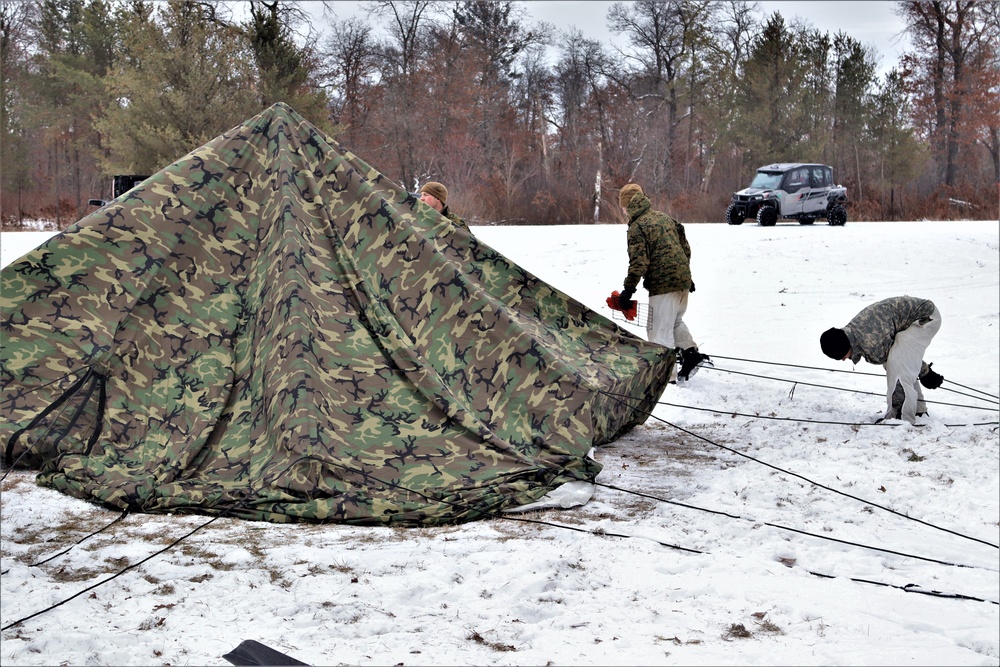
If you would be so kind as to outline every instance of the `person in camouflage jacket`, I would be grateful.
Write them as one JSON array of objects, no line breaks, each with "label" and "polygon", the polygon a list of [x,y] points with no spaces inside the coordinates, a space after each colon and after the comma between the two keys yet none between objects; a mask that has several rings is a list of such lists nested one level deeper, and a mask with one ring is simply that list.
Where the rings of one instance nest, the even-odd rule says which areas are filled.
[{"label": "person in camouflage jacket", "polygon": [[641,279],[650,296],[647,329],[648,340],[677,350],[680,366],[672,371],[670,381],[687,380],[696,368],[708,361],[709,356],[701,354],[683,318],[687,308],[689,293],[695,291],[690,268],[691,249],[682,224],[662,212],[651,209],[651,202],[639,185],[630,182],[620,190],[619,201],[629,220],[627,234],[629,265],[623,291],[619,294],[619,304],[628,306]]},{"label": "person in camouflage jacket", "polygon": [[941,325],[941,315],[934,303],[929,300],[910,296],[886,298],[861,310],[844,328],[832,328],[821,334],[821,348],[826,355],[837,360],[851,360],[855,365],[863,358],[870,363],[883,365],[887,373],[886,413],[882,419],[903,419],[911,423],[928,412],[920,386],[933,389],[941,385],[943,377],[931,369],[931,365],[923,361],[923,355]]},{"label": "person in camouflage jacket", "polygon": [[448,193],[447,189],[443,184],[436,182],[428,182],[423,185],[419,192],[421,201],[433,208],[457,226],[471,233],[471,231],[466,222],[458,215],[450,211],[447,202]]}]

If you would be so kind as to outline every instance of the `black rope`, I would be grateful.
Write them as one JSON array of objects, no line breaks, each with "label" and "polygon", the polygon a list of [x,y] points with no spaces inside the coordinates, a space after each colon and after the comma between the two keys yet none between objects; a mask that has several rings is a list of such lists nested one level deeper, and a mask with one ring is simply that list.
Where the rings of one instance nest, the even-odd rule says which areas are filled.
[{"label": "black rope", "polygon": [[[909,593],[917,593],[930,596],[952,599],[986,602],[1000,606],[1000,601],[991,600],[962,594],[951,593],[947,593],[930,589],[924,589],[917,586],[916,584],[898,585],[861,578],[851,577],[847,577],[851,582],[862,583],[897,589]],[[809,574],[823,578],[836,578],[837,575],[825,574],[810,570],[806,570]]]},{"label": "black rope", "polygon": [[945,386],[939,387],[945,391],[946,391],[951,393],[981,401],[993,403],[995,405],[1000,406],[1000,401],[990,400],[982,397],[967,393],[958,391]]},{"label": "black rope", "polygon": [[[28,567],[37,567],[49,562],[54,559],[67,553],[75,547],[87,540],[103,532],[112,526],[121,521],[131,512],[127,507],[120,515],[109,523],[97,530],[81,538],[71,545],[63,550],[43,560],[29,564]],[[9,568],[0,572],[0,575],[5,575],[10,571]]]},{"label": "black rope", "polygon": [[[952,599],[986,602],[996,605],[1000,605],[1000,601],[991,600],[963,594],[951,593],[925,589],[915,584],[908,584],[903,586],[856,577],[844,577],[853,582],[868,584],[897,589],[909,593],[917,593],[937,597]],[[599,537],[614,537],[628,539],[635,539],[635,535],[613,533],[600,529],[592,530],[538,519],[510,516],[505,514],[497,517],[502,519],[535,524],[575,531]],[[647,537],[642,537],[638,539],[647,539],[658,545],[695,554],[712,555],[712,553],[695,549],[682,547]],[[809,574],[822,578],[833,579],[843,575],[834,575],[808,570],[804,570]],[[624,492],[640,494],[622,489],[617,489]],[[618,488],[606,485],[599,485],[611,488]],[[960,565],[958,567],[975,567]]]},{"label": "black rope", "polygon": [[[789,421],[810,424],[821,424],[866,427],[902,427],[903,423],[882,421],[874,423],[807,419],[742,413],[736,411],[685,405],[659,401],[658,405],[698,411],[710,412],[715,414],[737,416],[758,419],[763,419],[775,421]],[[985,426],[1000,425],[1000,421],[996,422],[978,422],[967,424],[945,424],[944,426],[950,428],[957,428],[965,426]]]},{"label": "black rope", "polygon": [[[520,516],[512,515],[508,513],[493,513],[492,518],[535,524],[542,525],[574,531],[597,536],[605,536],[629,539],[636,536],[626,534],[614,533],[601,529],[590,529],[536,519]],[[711,555],[710,553],[696,549],[684,547],[677,545],[664,542],[650,538],[644,538],[649,539],[658,545],[685,552],[691,553]]]},{"label": "black rope", "polygon": [[114,574],[52,605],[30,615],[17,620],[2,627],[0,631],[5,631],[22,623],[54,609],[104,584],[145,563],[159,555],[171,549],[185,539],[223,517],[225,515],[218,515],[195,528],[165,547],[155,552],[139,561],[120,570]]},{"label": "black rope", "polygon": [[865,375],[875,377],[887,377],[883,374],[873,373],[849,369],[816,367],[794,364],[764,361],[719,355],[713,353],[710,359],[722,359],[740,361],[765,365],[781,366],[811,370],[816,370],[837,373],[848,373],[854,375]]},{"label": "black rope", "polygon": [[[886,374],[873,373],[858,371],[851,369],[837,369],[776,362],[765,361],[719,355],[713,354],[711,359],[723,359],[775,366],[781,366],[811,370],[815,370],[831,372],[848,373],[854,375],[862,375],[874,377],[885,378]],[[946,379],[943,381],[986,396],[1000,403],[1000,396],[995,395]],[[962,395],[966,395],[946,387],[942,387],[948,391]],[[978,400],[986,400],[979,397],[970,396]]]},{"label": "black rope", "polygon": [[[821,371],[847,373],[854,375],[861,375],[886,379],[886,374],[840,369],[834,369],[776,362],[770,362],[718,355],[712,355],[712,359],[726,359],[766,365],[781,366]],[[814,386],[872,395],[882,395],[877,393],[846,389],[825,385],[819,385],[741,372],[715,368],[711,366],[705,366],[705,368],[762,378],[788,382],[794,382],[810,386]],[[944,386],[940,387],[949,392],[977,400],[986,401],[1000,405],[1000,399],[988,393],[948,380],[943,381],[998,400],[989,400],[980,396],[970,395]],[[955,405],[951,404],[925,400],[925,401],[945,405]],[[969,406],[957,405],[956,407],[973,407]]]},{"label": "black rope", "polygon": [[971,391],[982,394],[990,398],[1000,401],[1000,397],[988,393],[984,391],[980,390],[946,379],[945,382],[947,382]]},{"label": "black rope", "polygon": [[[1,632],[54,609],[76,598],[85,593],[111,581],[129,571],[151,560],[157,556],[171,549],[195,533],[201,530],[217,520],[223,518],[236,511],[248,505],[258,493],[251,486],[247,490],[246,496],[239,502],[228,506],[220,513],[187,533],[165,547],[153,553],[136,563],[123,568],[111,576],[48,607],[0,628]],[[300,457],[272,475],[272,480],[283,474],[295,464],[314,457]],[[46,561],[67,552],[77,545],[72,545],[67,549]],[[119,518],[112,522],[109,526],[115,523],[126,515],[130,510],[126,510]],[[260,486],[267,486],[270,482],[265,479]]]},{"label": "black rope", "polygon": [[26,391],[19,392],[5,399],[0,399],[0,406],[16,401],[18,399],[46,388],[63,380],[67,377],[89,369],[95,364],[91,363],[77,369],[68,371],[48,382],[32,387]]},{"label": "black rope", "polygon": [[[830,389],[852,393],[875,396],[885,396],[882,393],[860,390],[849,389],[827,385],[787,379],[738,371],[710,366],[705,366],[704,369],[711,370],[745,376],[771,380],[799,385]],[[924,403],[940,405],[985,411],[996,412],[995,408],[989,407],[964,405],[932,400],[925,398]]]},{"label": "black rope", "polygon": [[780,472],[800,479],[816,487],[836,493],[890,513],[941,531],[995,548],[1000,549],[1000,545],[991,543],[982,539],[969,536],[907,515],[879,504],[817,482],[797,473],[792,472],[756,458],[732,448],[713,441],[707,438],[663,419],[650,412],[641,411],[625,401],[622,397],[632,400],[640,400],[626,395],[616,395],[599,389],[598,392],[632,409],[633,413],[638,413],[657,420],[680,431],[705,442]]},{"label": "black rope", "polygon": [[599,483],[595,481],[595,485],[677,506],[759,524],[812,537],[837,543],[871,550],[948,566],[971,569],[986,569],[990,571],[1000,571],[982,567],[940,560],[932,558],[840,539],[829,536],[812,533],[807,531],[765,521],[745,517],[720,510],[714,510],[667,499],[654,495],[626,489],[610,484]]},{"label": "black rope", "polygon": [[[311,455],[298,458],[272,477],[282,474],[294,465],[306,460],[315,460],[322,461],[361,476],[364,479],[371,479],[385,486],[405,491],[432,501],[444,503],[465,510],[471,510],[483,518],[498,518],[506,520],[538,523],[555,527],[598,535],[626,538],[634,537],[626,534],[610,533],[602,530],[595,531],[522,517],[516,517],[496,510],[484,511],[457,502],[431,496],[416,490],[405,487],[395,482],[383,480],[367,473],[363,470],[354,468],[332,461],[325,461],[318,457]],[[114,574],[46,608],[3,626],[0,631],[4,631],[45,613],[65,604],[89,591],[93,590],[142,565],[163,553],[171,549],[192,535],[239,508],[248,504],[253,496],[249,495],[239,503],[228,508],[223,512],[191,530],[170,544],[135,563],[125,567]],[[910,592],[915,592],[959,599],[987,602],[991,601],[959,594],[941,594],[937,592],[914,588],[912,584],[907,587],[899,587],[879,582],[870,582],[865,580],[851,578],[852,581],[889,586]],[[693,553],[707,553],[698,550],[682,547],[661,542],[656,542],[664,546]],[[902,554],[905,556],[929,561],[940,564],[955,565],[953,564],[917,556]],[[620,491],[629,492],[623,489],[609,485],[599,484]],[[825,575],[809,572],[818,576],[833,578],[833,575]],[[823,537],[802,531],[794,531],[817,537]],[[577,480],[581,481],[589,481],[597,486],[596,482],[592,480]],[[734,516],[723,512],[714,512],[728,516]],[[878,549],[893,554],[900,553],[886,550]],[[631,492],[637,495],[646,495],[636,492]],[[663,500],[649,495],[647,497]],[[974,567],[970,566],[957,565],[961,567]],[[847,544],[854,544],[849,542],[843,542]],[[780,526],[773,526],[779,528],[784,528]],[[855,545],[864,547],[866,545]]]}]

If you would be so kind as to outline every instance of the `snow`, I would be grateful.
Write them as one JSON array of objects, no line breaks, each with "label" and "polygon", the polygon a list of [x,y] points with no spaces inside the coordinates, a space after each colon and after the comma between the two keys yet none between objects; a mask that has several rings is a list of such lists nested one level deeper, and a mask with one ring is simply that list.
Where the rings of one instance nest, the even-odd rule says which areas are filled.
[{"label": "snow", "polygon": [[[688,224],[696,286],[686,319],[700,347],[716,361],[685,385],[668,387],[648,423],[594,453],[604,466],[593,500],[581,507],[439,528],[364,528],[336,525],[277,525],[195,516],[130,515],[108,527],[118,514],[35,485],[32,472],[9,471],[1,484],[2,626],[62,604],[1,632],[0,661],[5,665],[227,665],[224,655],[249,638],[312,665],[724,665],[1000,665],[1000,474],[997,395],[1000,382],[1000,242],[997,221],[851,223],[842,226]],[[882,367],[833,361],[821,354],[817,338],[825,328],[846,324],[865,304],[903,294],[931,298],[943,314],[943,326],[925,356],[947,380],[941,389],[926,392],[931,414],[917,426],[897,421],[873,425],[885,408]],[[606,296],[621,285],[627,262],[624,225],[472,228],[478,237],[550,283],[607,315]],[[4,266],[45,239],[49,233],[3,233]]]}]

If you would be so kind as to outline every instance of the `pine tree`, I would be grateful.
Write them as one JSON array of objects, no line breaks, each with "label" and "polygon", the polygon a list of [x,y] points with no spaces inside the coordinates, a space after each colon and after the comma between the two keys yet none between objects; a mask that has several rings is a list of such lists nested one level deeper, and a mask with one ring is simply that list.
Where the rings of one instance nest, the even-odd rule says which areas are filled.
[{"label": "pine tree", "polygon": [[156,11],[147,13],[141,5],[120,14],[124,57],[106,79],[113,101],[105,105],[96,124],[108,149],[101,163],[108,173],[153,173],[262,110],[255,92],[256,81],[248,46],[235,30],[219,28],[210,9],[201,3],[173,0]]}]

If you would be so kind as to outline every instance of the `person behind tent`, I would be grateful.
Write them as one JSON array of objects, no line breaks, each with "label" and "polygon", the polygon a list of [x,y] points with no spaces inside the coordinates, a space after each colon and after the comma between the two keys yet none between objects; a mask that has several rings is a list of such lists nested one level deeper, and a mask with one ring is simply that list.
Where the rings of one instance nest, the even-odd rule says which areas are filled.
[{"label": "person behind tent", "polygon": [[647,337],[650,341],[675,349],[678,358],[679,372],[676,363],[671,373],[670,382],[686,381],[703,365],[711,365],[710,358],[700,352],[683,318],[687,308],[689,293],[696,291],[690,268],[691,249],[682,224],[662,212],[651,209],[651,202],[638,184],[629,183],[620,190],[619,202],[628,219],[627,237],[629,264],[623,290],[618,297],[619,310],[627,311],[634,307],[632,298],[641,278],[650,296],[647,326]]},{"label": "person behind tent", "polygon": [[944,378],[923,361],[923,355],[941,325],[941,315],[934,303],[929,300],[910,296],[901,296],[884,299],[864,308],[844,328],[830,328],[820,335],[821,350],[829,357],[836,360],[851,360],[855,365],[863,358],[870,363],[883,365],[887,373],[886,413],[876,423],[886,419],[902,419],[914,424],[917,416],[926,416],[927,409],[920,385],[933,390],[941,385]]},{"label": "person behind tent", "polygon": [[456,214],[451,212],[447,204],[448,192],[446,187],[442,184],[438,182],[427,182],[421,187],[419,192],[421,201],[430,206],[440,213],[454,224],[466,231],[471,231],[463,219]]}]

